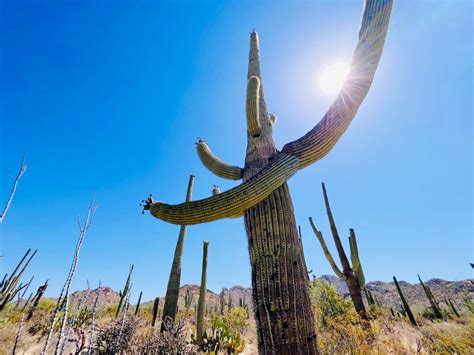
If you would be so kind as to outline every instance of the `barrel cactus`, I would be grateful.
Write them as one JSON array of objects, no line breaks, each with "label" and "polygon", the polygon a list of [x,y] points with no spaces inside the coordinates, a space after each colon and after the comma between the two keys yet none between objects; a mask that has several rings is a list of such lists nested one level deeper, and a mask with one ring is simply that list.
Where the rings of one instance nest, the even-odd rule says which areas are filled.
[{"label": "barrel cactus", "polygon": [[264,95],[263,83],[260,66],[259,38],[256,32],[250,33],[250,49],[247,78],[246,116],[247,120],[247,147],[244,168],[225,163],[212,152],[207,143],[201,140],[197,142],[197,152],[201,161],[210,171],[223,178],[244,181],[240,185],[207,198],[174,205],[155,201],[150,197],[145,201],[144,209],[160,220],[179,225],[189,225],[213,221],[218,219],[244,217],[246,231],[248,239],[252,276],[253,301],[258,330],[258,345],[260,353],[271,353],[312,354],[317,353],[316,336],[308,288],[306,268],[302,262],[302,251],[287,181],[298,171],[323,158],[337,142],[351,122],[371,86],[382,52],[392,7],[392,0],[366,0],[357,44],[353,56],[350,71],[341,91],[320,122],[303,137],[287,144],[280,151],[275,145],[272,135],[273,127],[276,122],[276,116],[269,113]]}]

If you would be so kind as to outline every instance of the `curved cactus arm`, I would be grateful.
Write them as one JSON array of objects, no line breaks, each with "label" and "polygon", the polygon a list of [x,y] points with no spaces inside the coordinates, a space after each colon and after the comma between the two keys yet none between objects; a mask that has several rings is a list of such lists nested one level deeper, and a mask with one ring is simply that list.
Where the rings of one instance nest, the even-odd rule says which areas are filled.
[{"label": "curved cactus arm", "polygon": [[246,209],[250,208],[264,199],[274,190],[283,184],[293,175],[298,171],[298,159],[294,157],[284,154],[278,154],[268,165],[252,178],[236,187],[211,197],[205,199],[174,205],[159,202],[155,202],[150,198],[147,199],[144,209],[149,210],[154,217],[173,224],[188,225],[210,222],[218,219],[227,218],[235,218],[243,215]]},{"label": "curved cactus arm", "polygon": [[353,55],[350,71],[341,91],[338,96],[320,122],[310,131],[298,140],[289,143],[284,146],[282,152],[297,156],[300,160],[300,169],[305,167],[324,157],[333,147],[349,125],[368,92],[373,80],[382,52],[388,27],[392,6],[392,0],[366,0],[359,35],[359,39]]},{"label": "curved cactus arm", "polygon": [[354,231],[351,227],[350,232],[349,241],[351,254],[352,268],[353,271],[359,282],[359,284],[361,288],[365,288],[365,277],[360,260],[359,256],[357,243],[356,236]]},{"label": "curved cactus arm", "polygon": [[214,155],[205,141],[199,140],[196,144],[197,148],[197,152],[200,159],[203,164],[212,172],[218,176],[224,178],[232,180],[238,180],[242,179],[243,175],[243,169],[239,167],[229,165],[220,160],[217,156]]},{"label": "curved cactus arm", "polygon": [[251,136],[256,137],[260,135],[261,125],[260,127],[259,112],[259,98],[260,84],[260,80],[258,76],[251,76],[248,80],[247,85],[246,108],[246,112],[248,132]]},{"label": "curved cactus arm", "polygon": [[323,250],[324,253],[330,265],[337,277],[344,281],[346,280],[346,276],[342,273],[336,264],[329,250],[328,249],[321,231],[319,231],[316,227],[313,222],[312,217],[309,217],[309,221],[314,233],[319,241]]}]

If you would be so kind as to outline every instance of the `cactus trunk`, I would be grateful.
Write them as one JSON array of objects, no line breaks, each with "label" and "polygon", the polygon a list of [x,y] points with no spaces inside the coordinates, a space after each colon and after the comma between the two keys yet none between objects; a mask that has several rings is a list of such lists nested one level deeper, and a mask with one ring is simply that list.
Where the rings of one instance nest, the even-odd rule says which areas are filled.
[{"label": "cactus trunk", "polygon": [[[178,303],[181,272],[181,262],[184,245],[184,242],[186,234],[186,225],[181,225],[179,234],[176,246],[171,269],[164,303],[163,316],[162,314],[161,332],[165,331],[165,321],[168,317],[174,321],[176,316]],[[194,177],[192,174],[189,179],[186,196],[186,202],[191,201],[194,181]]]},{"label": "cactus trunk", "polygon": [[247,211],[245,215],[245,222],[248,238],[250,256],[252,268],[252,287],[255,317],[257,322],[259,353],[264,354],[317,354],[315,328],[307,283],[307,272],[302,262],[302,251],[293,211],[293,207],[287,183],[277,189],[266,199]]},{"label": "cactus trunk", "polygon": [[203,246],[203,253],[202,270],[201,283],[199,297],[197,315],[197,340],[198,344],[202,344],[202,338],[204,330],[204,319],[205,305],[206,289],[207,275],[206,277],[207,271],[207,264],[208,248],[209,242],[204,241]]}]

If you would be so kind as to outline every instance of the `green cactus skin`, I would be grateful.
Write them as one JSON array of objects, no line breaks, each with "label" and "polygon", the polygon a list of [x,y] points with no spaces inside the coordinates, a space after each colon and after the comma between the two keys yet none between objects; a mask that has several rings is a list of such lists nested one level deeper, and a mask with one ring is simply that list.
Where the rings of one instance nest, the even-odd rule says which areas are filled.
[{"label": "green cactus skin", "polygon": [[129,291],[131,282],[131,277],[134,267],[133,263],[130,267],[128,275],[123,291],[120,291],[120,300],[117,309],[115,317],[117,318],[120,313],[122,309],[124,304],[124,300],[125,300]]},{"label": "green cactus skin", "polygon": [[[174,321],[176,316],[179,296],[179,289],[180,285],[182,257],[187,226],[183,224],[180,228],[178,239],[176,245],[168,282],[163,311],[161,327],[161,332],[165,331],[166,329],[164,320],[168,317]],[[191,175],[189,178],[186,195],[186,202],[191,201],[195,176]]]},{"label": "green cactus skin", "polygon": [[321,245],[325,255],[328,261],[338,277],[346,283],[349,289],[350,295],[356,310],[363,320],[367,320],[368,318],[362,296],[362,289],[364,285],[360,285],[360,280],[365,283],[361,265],[358,254],[357,245],[354,230],[350,229],[350,235],[349,239],[351,250],[351,256],[353,264],[352,269],[339,236],[338,232],[328,199],[326,188],[324,183],[322,183],[323,196],[330,226],[334,241],[342,267],[342,273],[335,263],[333,258],[327,247],[322,234],[315,226],[311,216],[309,220],[312,228]]},{"label": "green cactus skin", "polygon": [[[250,50],[247,80],[253,77],[258,77],[260,84],[258,92],[258,113],[259,135],[254,137],[252,125],[247,128],[247,148],[242,177],[243,184],[206,199],[175,205],[158,202],[148,199],[144,207],[156,218],[179,225],[188,225],[213,221],[224,218],[234,218],[243,215],[248,239],[252,273],[253,302],[258,332],[258,346],[260,354],[317,354],[315,330],[309,295],[306,271],[301,262],[302,256],[290,193],[286,182],[297,170],[310,165],[326,155],[342,135],[352,120],[371,86],[381,55],[387,31],[393,0],[366,0],[357,44],[348,77],[340,93],[319,124],[301,138],[285,145],[281,151],[276,148],[272,136],[273,123],[276,117],[269,114],[265,100],[260,66],[258,38],[256,31],[250,34]],[[230,175],[235,177],[240,176],[240,170],[236,169],[239,173]],[[203,146],[198,144],[198,153]]]},{"label": "green cactus skin", "polygon": [[233,180],[238,180],[242,179],[243,173],[243,169],[239,167],[226,164],[215,155],[204,140],[200,140],[196,143],[197,151],[198,155],[202,163],[212,172],[216,175],[223,178]]},{"label": "green cactus skin", "polygon": [[434,314],[435,318],[440,319],[444,319],[439,304],[432,293],[430,288],[424,284],[420,276],[421,275],[417,275],[421,285],[429,301]]},{"label": "green cactus skin", "polygon": [[247,120],[248,134],[253,137],[257,137],[260,135],[261,129],[259,117],[259,101],[260,81],[259,77],[255,75],[249,77],[247,84],[247,93],[246,110]]},{"label": "green cactus skin", "polygon": [[198,344],[201,344],[204,330],[204,319],[206,290],[207,274],[207,270],[208,248],[209,242],[204,240],[203,245],[203,253],[202,268],[202,272],[200,290],[198,304],[197,316],[197,320],[196,337]]},{"label": "green cactus skin", "polygon": [[152,312],[152,319],[151,326],[154,327],[155,325],[159,310],[159,306],[160,298],[158,297],[156,297],[154,301]]},{"label": "green cactus skin", "polygon": [[135,313],[134,313],[136,317],[139,314],[139,310],[142,296],[142,291],[140,291],[140,292],[137,304],[135,309]]},{"label": "green cactus skin", "polygon": [[412,325],[417,327],[418,325],[411,310],[407,301],[395,276],[393,276],[393,279],[398,292],[401,300],[404,312],[406,313]]}]

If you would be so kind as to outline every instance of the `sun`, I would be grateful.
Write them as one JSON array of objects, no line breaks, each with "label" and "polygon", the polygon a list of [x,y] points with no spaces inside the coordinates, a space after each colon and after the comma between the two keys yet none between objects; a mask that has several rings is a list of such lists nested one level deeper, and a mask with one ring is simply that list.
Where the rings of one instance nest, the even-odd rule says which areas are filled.
[{"label": "sun", "polygon": [[319,80],[319,86],[322,92],[329,94],[333,94],[339,92],[349,72],[349,65],[344,62],[339,61],[335,63],[328,66],[320,73]]}]

